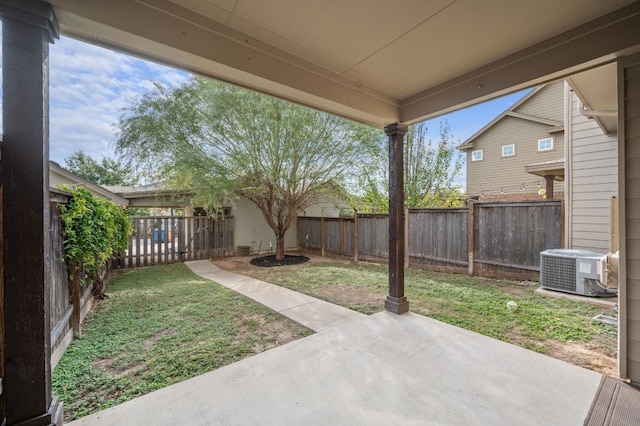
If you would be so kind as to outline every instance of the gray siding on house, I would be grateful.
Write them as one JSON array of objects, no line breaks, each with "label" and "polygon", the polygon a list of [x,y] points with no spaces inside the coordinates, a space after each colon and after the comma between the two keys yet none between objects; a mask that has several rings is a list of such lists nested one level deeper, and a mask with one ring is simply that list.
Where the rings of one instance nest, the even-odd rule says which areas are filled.
[{"label": "gray siding on house", "polygon": [[595,120],[583,116],[577,110],[578,97],[571,91],[568,99],[569,119],[566,130],[571,132],[569,137],[571,154],[569,159],[571,163],[567,169],[573,171],[571,178],[567,180],[568,185],[566,197],[568,201],[567,217],[571,222],[568,227],[567,247],[578,249],[582,249],[605,253],[609,252],[610,227],[610,197],[618,192],[618,148],[617,135],[606,135]]},{"label": "gray siding on house", "polygon": [[[477,138],[474,142],[474,148],[467,151],[467,192],[469,196],[482,195],[499,195],[502,187],[509,194],[517,193],[524,182],[526,193],[538,192],[538,182],[541,188],[545,188],[545,181],[543,177],[536,176],[525,171],[525,166],[530,164],[562,159],[564,154],[564,138],[562,132],[550,134],[548,125],[518,118],[506,116]],[[537,148],[538,139],[553,137],[555,146],[552,150],[539,152]],[[502,157],[502,145],[515,144],[515,155],[507,157]],[[472,151],[483,149],[483,161],[471,161]],[[556,182],[553,189],[557,192],[565,190],[563,182]]]},{"label": "gray siding on house", "polygon": [[625,231],[624,236],[626,244],[626,257],[625,261],[626,277],[626,289],[621,291],[621,298],[625,298],[621,305],[621,320],[626,322],[621,325],[622,333],[621,351],[620,356],[622,373],[632,380],[640,382],[640,54],[625,58],[623,91],[624,95],[624,148],[625,152],[624,163],[624,205]]},{"label": "gray siding on house", "polygon": [[552,120],[562,122],[564,117],[564,107],[563,98],[564,82],[561,80],[549,84],[537,93],[532,96],[529,100],[516,108],[515,111],[521,113]]},{"label": "gray siding on house", "polygon": [[[503,187],[508,195],[523,193],[537,193],[539,188],[545,188],[545,178],[525,172],[525,165],[564,159],[564,137],[563,132],[548,133],[553,127],[547,124],[507,115],[496,122],[473,140],[473,148],[467,151],[467,195],[472,196],[493,195],[497,197],[501,195]],[[564,81],[558,81],[546,85],[521,104],[514,108],[515,112],[562,123],[564,116],[564,103],[563,99]],[[538,139],[553,138],[554,145],[552,150],[538,152]],[[502,145],[515,144],[515,156],[502,157]],[[472,161],[472,151],[483,150],[483,161]],[[564,192],[564,183],[558,180],[554,185],[554,192]],[[524,191],[519,190],[524,183]]]}]

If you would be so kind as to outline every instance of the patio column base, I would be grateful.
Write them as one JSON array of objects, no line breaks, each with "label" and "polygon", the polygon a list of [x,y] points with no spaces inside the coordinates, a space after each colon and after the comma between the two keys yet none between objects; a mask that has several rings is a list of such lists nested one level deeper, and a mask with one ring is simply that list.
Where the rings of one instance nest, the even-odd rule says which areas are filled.
[{"label": "patio column base", "polygon": [[41,415],[34,418],[28,419],[20,423],[21,426],[63,426],[64,422],[63,409],[63,404],[58,401],[56,397],[53,397],[47,412]]},{"label": "patio column base", "polygon": [[387,294],[385,301],[385,309],[390,312],[397,314],[401,314],[405,313],[409,311],[409,302],[405,296],[398,298],[388,295]]}]

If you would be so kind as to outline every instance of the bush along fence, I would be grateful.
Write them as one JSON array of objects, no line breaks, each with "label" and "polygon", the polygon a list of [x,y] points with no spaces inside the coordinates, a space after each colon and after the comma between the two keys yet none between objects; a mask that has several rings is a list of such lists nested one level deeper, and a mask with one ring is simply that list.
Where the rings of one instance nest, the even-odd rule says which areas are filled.
[{"label": "bush along fence", "polygon": [[[494,277],[539,280],[539,253],[544,249],[563,247],[563,201],[544,201],[506,202],[471,202],[464,208],[430,209],[405,209],[405,266],[417,266],[431,269]],[[314,250],[324,256],[330,254],[349,257],[356,261],[388,261],[388,215],[359,215],[352,217],[330,218],[298,217],[298,235],[302,250]]]},{"label": "bush along fence", "polygon": [[113,254],[119,248],[125,247],[130,230],[129,220],[123,209],[105,200],[96,198],[83,187],[74,188],[65,187],[50,190],[50,229],[51,243],[50,252],[50,315],[52,356],[50,361],[53,369],[73,339],[74,334],[80,332],[80,325],[93,305],[94,295],[103,297]]}]

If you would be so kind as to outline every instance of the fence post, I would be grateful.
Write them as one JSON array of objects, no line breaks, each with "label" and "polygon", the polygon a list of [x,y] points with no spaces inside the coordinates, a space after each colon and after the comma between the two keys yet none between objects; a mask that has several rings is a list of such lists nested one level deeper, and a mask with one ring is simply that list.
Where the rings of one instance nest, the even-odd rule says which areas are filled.
[{"label": "fence post", "polygon": [[355,212],[354,213],[354,262],[358,263],[358,250],[359,242],[358,244],[359,238],[359,222],[358,215],[357,211]]},{"label": "fence post", "polygon": [[80,278],[81,272],[79,266],[74,273],[71,281],[70,282],[71,290],[70,295],[73,308],[71,319],[72,327],[75,333],[80,333],[81,311],[81,301],[80,282]]},{"label": "fence post", "polygon": [[404,267],[407,268],[409,267],[410,259],[410,254],[409,250],[410,246],[410,230],[409,209],[406,207],[404,212],[405,218],[405,224],[404,222],[405,228],[404,230],[405,234],[405,248],[404,252],[405,256],[404,263]]},{"label": "fence post", "polygon": [[[301,239],[300,228],[300,217],[298,216],[296,216],[296,233],[297,249],[300,253],[302,251],[301,248],[301,242],[300,237]],[[253,247],[253,242],[252,245]]]},{"label": "fence post", "polygon": [[325,216],[321,217],[321,256],[324,257],[325,255],[325,221],[324,217]]},{"label": "fence post", "polygon": [[468,275],[473,276],[474,274],[474,261],[475,239],[475,204],[470,199],[468,202],[468,211],[469,209],[468,218]]},{"label": "fence post", "polygon": [[565,248],[565,204],[564,199],[561,200],[560,215],[560,248]]},{"label": "fence post", "polygon": [[345,253],[345,226],[346,218],[342,217],[341,219],[340,217],[341,227],[341,250],[340,248],[341,253],[339,254],[344,255]]}]

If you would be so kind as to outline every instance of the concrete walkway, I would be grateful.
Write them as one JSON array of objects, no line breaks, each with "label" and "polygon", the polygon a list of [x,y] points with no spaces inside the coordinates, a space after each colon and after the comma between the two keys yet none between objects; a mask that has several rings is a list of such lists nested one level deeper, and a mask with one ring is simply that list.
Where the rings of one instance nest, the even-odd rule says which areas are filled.
[{"label": "concrete walkway", "polygon": [[295,321],[304,326],[316,331],[320,331],[334,326],[342,321],[357,319],[365,315],[331,303],[275,285],[234,273],[223,271],[211,262],[206,260],[186,262],[186,264],[193,272],[202,277],[211,280],[248,297]]},{"label": "concrete walkway", "polygon": [[[318,331],[312,335],[183,382],[176,384],[71,423],[75,425],[347,425],[375,425],[390,424],[413,425],[582,425],[602,377],[597,373],[428,318],[410,313],[398,316],[386,312],[365,316],[310,298],[248,278],[220,271],[212,264],[193,262],[189,266],[200,275],[225,284],[265,304],[273,303],[276,310]],[[292,298],[288,304],[282,297]]]}]

